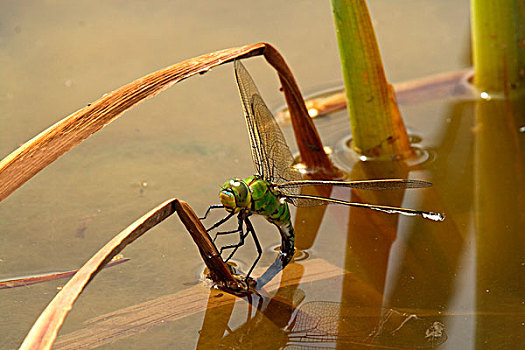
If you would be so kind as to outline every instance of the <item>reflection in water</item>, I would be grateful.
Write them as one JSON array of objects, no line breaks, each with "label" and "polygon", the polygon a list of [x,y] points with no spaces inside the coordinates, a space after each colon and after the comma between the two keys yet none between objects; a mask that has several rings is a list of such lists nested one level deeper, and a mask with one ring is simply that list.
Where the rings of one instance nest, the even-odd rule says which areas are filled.
[{"label": "reflection in water", "polygon": [[308,302],[297,308],[305,297],[304,293],[295,287],[286,287],[279,290],[276,296],[268,300],[260,295],[247,297],[246,301],[249,303],[246,322],[235,329],[231,329],[228,324],[233,311],[234,303],[220,308],[209,308],[206,313],[197,348],[202,349],[260,348],[269,349],[309,349],[341,347],[348,348],[352,345],[388,349],[427,349],[434,348],[446,341],[447,337],[443,324],[435,319],[435,315],[419,316],[415,314],[395,310],[358,307],[348,308],[337,302]]},{"label": "reflection in water", "polygon": [[[411,314],[390,309],[380,309],[380,317],[376,316],[378,310],[358,307],[352,308],[344,308],[339,302],[307,302],[297,310],[287,330],[289,340],[286,349],[296,347],[296,344],[313,348],[315,343],[320,347],[331,347],[340,344],[351,344],[372,346],[376,348],[433,348],[445,342],[447,338],[443,324],[428,316],[420,317],[415,314]],[[324,343],[320,345],[316,343]]]},{"label": "reflection in water", "polygon": [[[525,343],[524,327],[525,315],[524,306],[525,284],[525,238],[523,231],[525,220],[525,148],[525,136],[517,132],[519,125],[525,124],[525,98],[509,101],[479,101],[476,106],[476,116],[477,120],[475,149],[474,178],[476,189],[474,194],[475,202],[475,218],[477,249],[477,287],[476,299],[478,311],[482,313],[490,312],[497,313],[507,310],[520,310],[522,314],[517,317],[478,317],[476,330],[477,340],[476,345],[478,349],[515,348],[519,343],[523,347]],[[499,332],[513,336],[502,338]]]},{"label": "reflection in water", "polygon": [[[207,308],[197,347],[199,349],[206,349],[235,348],[239,346],[246,348],[280,349],[287,343],[287,337],[284,328],[289,323],[293,313],[298,304],[302,302],[305,297],[304,292],[298,288],[298,283],[288,285],[282,283],[288,280],[287,275],[291,272],[285,269],[281,277],[281,285],[272,298],[266,296],[263,290],[260,294],[248,295],[244,299],[249,303],[247,321],[233,331],[228,325],[234,305],[228,305],[223,308]],[[298,274],[292,280],[299,281],[302,275],[302,270],[298,270]],[[252,318],[252,305],[255,306],[255,314]],[[208,301],[213,304],[213,299]]]},{"label": "reflection in water", "polygon": [[464,215],[470,212],[472,203],[472,184],[468,179],[471,172],[472,158],[471,153],[471,116],[469,107],[461,103],[450,113],[453,117],[437,150],[435,162],[427,165],[430,171],[431,180],[434,184],[434,191],[429,192],[423,199],[422,206],[433,205],[447,212],[447,219],[439,226],[427,225],[423,222],[410,222],[404,233],[405,237],[402,241],[403,255],[397,256],[397,274],[390,276],[390,288],[386,301],[389,307],[429,309],[446,312],[456,292],[455,277],[461,267],[459,265],[466,239],[464,229],[468,224],[469,218]]}]

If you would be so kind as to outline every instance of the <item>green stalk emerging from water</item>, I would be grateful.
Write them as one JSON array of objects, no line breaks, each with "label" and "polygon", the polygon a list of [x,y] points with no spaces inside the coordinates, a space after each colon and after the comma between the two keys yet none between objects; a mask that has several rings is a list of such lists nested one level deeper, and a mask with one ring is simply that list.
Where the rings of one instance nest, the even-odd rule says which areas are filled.
[{"label": "green stalk emerging from water", "polygon": [[525,4],[523,0],[472,0],[471,4],[472,20],[472,33],[473,61],[475,69],[474,85],[483,92],[501,94],[508,96],[524,91],[525,71]]},{"label": "green stalk emerging from water", "polygon": [[364,0],[331,0],[338,40],[353,140],[353,148],[362,155],[369,157],[400,157],[410,155],[410,146],[408,136],[396,102],[394,93],[391,85],[387,83],[377,43],[366,4]]}]

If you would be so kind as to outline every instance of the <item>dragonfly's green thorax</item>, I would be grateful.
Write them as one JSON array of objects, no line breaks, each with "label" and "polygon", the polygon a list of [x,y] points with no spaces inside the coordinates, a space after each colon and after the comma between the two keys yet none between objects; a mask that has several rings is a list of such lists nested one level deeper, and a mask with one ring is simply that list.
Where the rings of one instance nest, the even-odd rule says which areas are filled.
[{"label": "dragonfly's green thorax", "polygon": [[224,183],[219,194],[221,202],[227,211],[237,213],[243,209],[256,214],[264,216],[271,222],[279,226],[290,223],[290,212],[287,204],[270,183],[262,179],[258,176],[254,175],[243,180],[239,179],[230,179]]}]

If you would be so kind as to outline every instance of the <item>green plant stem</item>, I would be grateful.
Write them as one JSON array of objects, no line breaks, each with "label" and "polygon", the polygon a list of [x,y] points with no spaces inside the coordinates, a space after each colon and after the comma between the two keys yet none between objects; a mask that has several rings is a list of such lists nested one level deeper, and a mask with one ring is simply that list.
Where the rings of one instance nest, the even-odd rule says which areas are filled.
[{"label": "green plant stem", "polygon": [[392,157],[406,156],[411,151],[407,133],[398,108],[393,89],[386,79],[377,43],[366,4],[364,0],[331,0],[332,4],[344,79],[353,141],[352,147],[364,156],[375,157]]},{"label": "green plant stem", "polygon": [[473,61],[475,69],[474,85],[480,90],[486,92],[503,94],[508,97],[518,91],[522,92],[525,87],[525,34],[525,2],[521,0],[471,0]]}]

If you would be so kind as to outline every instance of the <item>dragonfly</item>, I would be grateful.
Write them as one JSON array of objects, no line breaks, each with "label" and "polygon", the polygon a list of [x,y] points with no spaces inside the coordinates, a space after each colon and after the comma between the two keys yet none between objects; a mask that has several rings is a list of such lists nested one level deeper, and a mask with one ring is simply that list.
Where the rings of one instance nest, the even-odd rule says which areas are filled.
[{"label": "dragonfly", "polygon": [[225,261],[229,260],[244,243],[247,236],[251,234],[257,250],[257,257],[245,277],[248,278],[262,255],[262,249],[252,224],[248,218],[252,215],[260,215],[277,227],[281,236],[280,257],[284,268],[294,255],[294,239],[295,235],[288,203],[298,206],[309,206],[333,203],[370,209],[392,214],[416,215],[436,221],[443,221],[443,214],[395,207],[352,202],[332,198],[302,194],[300,189],[309,186],[334,186],[368,190],[383,190],[417,188],[422,188],[432,186],[428,181],[405,179],[390,179],[351,181],[325,180],[303,180],[300,172],[293,166],[294,158],[287,144],[283,134],[274,117],[263,100],[252,78],[240,60],[234,60],[235,76],[244,111],[256,174],[244,179],[234,178],[227,180],[222,186],[219,192],[220,204],[211,205],[200,220],[205,220],[212,209],[224,208],[229,214],[207,229],[208,232],[218,227],[236,215],[238,222],[237,228],[229,231],[217,232],[214,241],[218,236],[239,233],[239,243],[223,246],[220,250],[221,257],[224,250],[233,249]]}]

